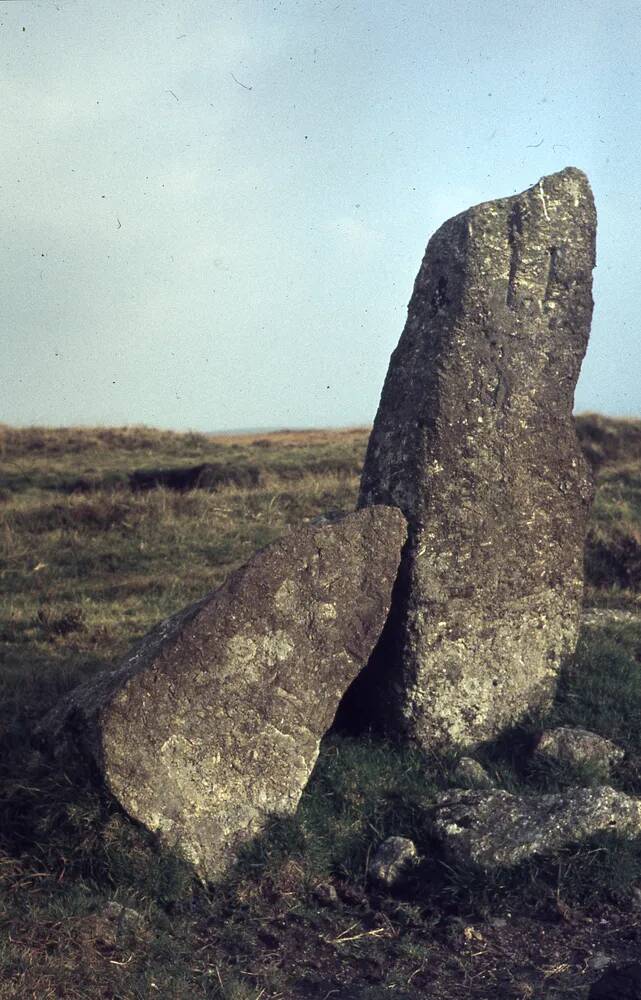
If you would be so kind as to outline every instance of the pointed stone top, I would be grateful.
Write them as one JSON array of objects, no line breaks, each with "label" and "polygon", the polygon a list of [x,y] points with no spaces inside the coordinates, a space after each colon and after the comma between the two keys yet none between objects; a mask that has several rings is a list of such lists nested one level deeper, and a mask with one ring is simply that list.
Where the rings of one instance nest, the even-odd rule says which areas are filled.
[{"label": "pointed stone top", "polygon": [[573,166],[568,166],[562,170],[554,173],[542,176],[537,182],[521,192],[507,197],[487,200],[471,207],[457,217],[491,206],[499,207],[516,200],[526,199],[533,196],[540,200],[542,193],[546,199],[550,198],[559,201],[569,198],[577,208],[583,200],[593,207],[593,198],[589,180],[586,173]]}]

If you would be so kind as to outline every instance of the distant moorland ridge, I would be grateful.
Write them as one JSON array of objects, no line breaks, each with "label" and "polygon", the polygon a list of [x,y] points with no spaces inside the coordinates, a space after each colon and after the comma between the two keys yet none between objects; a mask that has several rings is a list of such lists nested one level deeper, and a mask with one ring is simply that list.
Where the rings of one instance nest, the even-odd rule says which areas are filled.
[{"label": "distant moorland ridge", "polygon": [[[371,428],[361,426],[340,428],[281,429],[272,431],[204,432],[162,430],[142,425],[84,427],[80,426],[57,427],[39,426],[17,427],[0,423],[0,456],[15,456],[31,453],[54,454],[89,451],[94,448],[133,451],[162,448],[179,455],[185,445],[193,447],[253,445],[261,447],[297,447],[333,442],[350,443],[366,442]],[[641,458],[641,418],[623,418],[584,412],[575,416],[578,434],[586,455],[593,465]]]}]

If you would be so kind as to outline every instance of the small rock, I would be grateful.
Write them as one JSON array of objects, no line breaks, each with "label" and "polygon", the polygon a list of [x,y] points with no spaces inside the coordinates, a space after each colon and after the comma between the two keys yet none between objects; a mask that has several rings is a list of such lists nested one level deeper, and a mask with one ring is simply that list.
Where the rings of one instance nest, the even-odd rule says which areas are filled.
[{"label": "small rock", "polygon": [[318,515],[310,519],[310,523],[315,526],[329,525],[339,523],[345,517],[346,511],[337,508],[333,508]]},{"label": "small rock", "polygon": [[612,964],[612,958],[603,952],[598,951],[588,961],[588,967],[595,971],[601,971]]},{"label": "small rock", "polygon": [[95,939],[100,943],[109,947],[122,945],[144,936],[147,930],[146,921],[140,913],[115,901],[110,901],[99,914],[94,915],[95,925]]},{"label": "small rock", "polygon": [[595,766],[606,775],[610,768],[624,757],[624,750],[611,741],[592,732],[580,728],[559,727],[542,732],[534,751],[540,756],[552,761],[573,766],[588,764]]},{"label": "small rock", "polygon": [[388,838],[380,845],[370,863],[369,870],[370,877],[380,885],[390,888],[398,883],[403,872],[411,862],[415,861],[417,857],[416,847],[411,839],[397,836],[393,836]]},{"label": "small rock", "polygon": [[326,906],[336,906],[339,902],[339,898],[335,887],[330,883],[320,883],[313,889],[313,894],[319,903]]},{"label": "small rock", "polygon": [[484,868],[511,867],[534,855],[550,855],[568,843],[579,843],[599,833],[610,833],[632,838],[641,835],[641,799],[630,797],[607,786],[598,788],[572,788],[563,793],[525,796],[512,794],[502,790],[452,790],[439,796],[432,818],[434,831],[453,860],[464,863],[472,862]]},{"label": "small rock", "polygon": [[631,904],[633,909],[637,910],[641,910],[641,888],[636,886],[632,888],[631,897]]},{"label": "small rock", "polygon": [[641,1000],[641,966],[637,961],[617,968],[610,968],[592,985],[587,1000]]},{"label": "small rock", "polygon": [[495,787],[494,781],[480,763],[472,757],[462,757],[459,762],[454,773],[453,777],[457,785],[467,788],[474,788],[489,789]]}]

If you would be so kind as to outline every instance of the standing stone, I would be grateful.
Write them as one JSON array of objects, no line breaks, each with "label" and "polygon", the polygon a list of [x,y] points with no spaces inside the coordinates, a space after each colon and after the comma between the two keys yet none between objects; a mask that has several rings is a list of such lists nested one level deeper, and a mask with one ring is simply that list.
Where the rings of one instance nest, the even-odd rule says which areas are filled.
[{"label": "standing stone", "polygon": [[359,505],[396,504],[408,518],[410,531],[393,610],[381,645],[359,689],[364,695],[368,682],[383,684],[378,703],[389,707],[388,722],[424,746],[468,746],[493,737],[529,711],[546,705],[553,694],[561,658],[575,648],[582,591],[584,537],[593,489],[572,420],[573,394],[588,339],[592,310],[591,273],[595,263],[596,215],[588,180],[581,171],[569,167],[516,196],[478,205],[446,222],[430,240],[414,288],[404,332],[392,356],[365,461]]},{"label": "standing stone", "polygon": [[397,509],[378,507],[350,514],[338,522],[301,528],[260,552],[213,593],[155,627],[117,670],[80,686],[46,718],[39,732],[50,744],[71,746],[92,754],[107,785],[129,815],[158,833],[167,846],[180,847],[204,880],[219,874],[233,858],[239,845],[262,830],[269,815],[293,813],[318,755],[320,740],[329,727],[344,692],[368,658],[385,623],[406,532],[405,519]]}]

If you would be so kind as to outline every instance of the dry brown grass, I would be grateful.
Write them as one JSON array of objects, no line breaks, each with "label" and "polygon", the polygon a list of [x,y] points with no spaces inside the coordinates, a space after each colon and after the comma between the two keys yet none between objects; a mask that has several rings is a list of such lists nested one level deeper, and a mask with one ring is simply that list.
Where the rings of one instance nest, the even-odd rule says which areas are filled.
[{"label": "dry brown grass", "polygon": [[[296,818],[274,826],[239,871],[209,894],[195,889],[177,860],[160,854],[88,781],[87,775],[50,765],[29,742],[31,721],[81,678],[111,667],[150,625],[216,586],[257,548],[327,508],[353,508],[368,429],[282,431],[266,435],[184,435],[144,428],[3,429],[0,433],[3,458],[0,482],[0,636],[4,649],[0,683],[0,1000],[54,998],[271,1000],[352,996],[377,1000],[385,995],[484,998],[531,988],[531,995],[579,995],[586,982],[584,955],[598,945],[604,918],[622,953],[641,942],[624,910],[606,910],[603,903],[641,880],[641,850],[596,846],[489,884],[470,872],[445,870],[434,860],[423,804],[448,779],[448,764],[374,742],[328,741]],[[592,600],[639,608],[638,578],[632,573],[641,522],[641,467],[634,422],[626,422],[619,444],[613,445],[620,424],[591,416],[578,419],[579,434],[597,454],[599,488],[588,550]],[[641,632],[627,624],[584,639],[555,709],[557,722],[586,725],[627,742],[632,759],[640,758],[638,660]],[[213,490],[131,492],[128,478],[133,470],[194,465],[205,461],[230,470],[257,466],[261,480],[248,490],[224,480]],[[379,839],[394,832],[414,836],[427,861],[405,896],[376,893],[366,881],[367,858]],[[142,911],[152,932],[133,947],[101,944],[97,927],[104,902],[114,897]],[[518,788],[523,776],[506,758],[489,760],[507,786]],[[314,887],[331,880],[340,897],[334,908],[320,905]],[[631,790],[641,790],[640,776],[631,768],[617,777]],[[510,914],[502,931],[493,927],[487,915]],[[69,484],[83,476],[94,488],[72,492]],[[574,908],[571,923],[558,916],[568,899]]]}]

